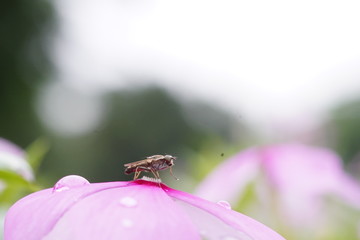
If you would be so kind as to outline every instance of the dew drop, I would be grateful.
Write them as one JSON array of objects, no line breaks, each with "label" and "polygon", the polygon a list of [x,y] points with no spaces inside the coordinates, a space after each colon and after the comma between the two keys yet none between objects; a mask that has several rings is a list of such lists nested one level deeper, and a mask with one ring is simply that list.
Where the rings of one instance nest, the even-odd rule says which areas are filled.
[{"label": "dew drop", "polygon": [[122,219],[121,224],[123,227],[128,228],[132,227],[134,224],[132,220],[128,219]]},{"label": "dew drop", "polygon": [[206,230],[200,230],[199,233],[202,238],[200,239],[208,239],[208,234]]},{"label": "dew drop", "polygon": [[74,175],[70,175],[62,178],[55,184],[53,188],[53,192],[60,192],[71,189],[71,188],[78,187],[90,184],[89,181],[84,178],[80,176]]},{"label": "dew drop", "polygon": [[217,202],[217,204],[227,209],[231,209],[231,207],[230,203],[224,200],[221,200]]},{"label": "dew drop", "polygon": [[137,200],[131,197],[124,197],[122,198],[121,198],[119,202],[120,202],[120,204],[126,207],[133,207],[137,206],[138,203]]}]

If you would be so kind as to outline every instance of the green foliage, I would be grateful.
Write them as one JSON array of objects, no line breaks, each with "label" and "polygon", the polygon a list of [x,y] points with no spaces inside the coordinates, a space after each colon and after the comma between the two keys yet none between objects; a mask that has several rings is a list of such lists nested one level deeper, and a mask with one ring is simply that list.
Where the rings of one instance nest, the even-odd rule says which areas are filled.
[{"label": "green foliage", "polygon": [[[10,170],[6,169],[0,169],[0,182],[2,187],[0,189],[0,206],[9,206],[22,197],[28,194],[42,189],[35,181],[31,181],[27,180],[20,174]],[[47,142],[44,138],[39,138],[31,144],[29,146],[27,149],[26,155],[28,158],[33,173],[36,173],[36,169],[38,168],[42,161],[49,147]]]},{"label": "green foliage", "polygon": [[247,185],[246,185],[244,190],[236,205],[234,206],[234,210],[241,212],[245,209],[249,207],[256,199],[255,182],[251,182]]},{"label": "green foliage", "polygon": [[28,162],[33,170],[34,173],[36,173],[41,163],[44,158],[45,154],[49,151],[49,145],[48,141],[44,138],[40,138],[36,140],[31,144],[31,145],[27,147],[26,154],[27,154],[26,159],[27,157]]},{"label": "green foliage", "polygon": [[346,162],[353,160],[360,154],[360,129],[359,125],[360,121],[360,99],[355,99],[357,100],[350,101],[338,106],[332,113],[329,124],[334,134],[333,136],[330,136],[331,144],[334,145],[335,150],[340,153],[340,154]]},{"label": "green foliage", "polygon": [[33,101],[39,84],[49,71],[50,65],[45,53],[46,41],[45,34],[50,31],[50,27],[52,24],[52,8],[48,1],[42,0],[26,1],[28,0],[14,0],[10,1],[1,1],[0,6],[0,34],[1,38],[0,47],[0,74],[1,78],[0,85],[0,136],[13,141],[19,145],[23,146],[33,139],[39,136],[40,126],[33,108]]},{"label": "green foliage", "polygon": [[40,190],[40,187],[39,187],[32,183],[26,180],[20,175],[16,173],[10,171],[0,170],[0,181],[4,184],[4,188],[0,193],[0,205],[3,205],[8,206],[12,204],[17,200],[22,197],[32,192]]},{"label": "green foliage", "polygon": [[[178,157],[177,170],[192,166],[196,160],[191,153],[204,149],[204,143],[213,141],[215,146],[217,142],[221,143],[225,146],[233,143],[231,134],[235,124],[229,120],[229,116],[215,108],[204,108],[201,112],[198,107],[196,111],[189,111],[189,105],[196,105],[191,103],[182,103],[163,88],[152,86],[143,88],[129,89],[113,92],[104,96],[104,100],[107,111],[104,115],[102,125],[88,134],[77,137],[69,138],[55,136],[51,138],[52,147],[48,157],[40,169],[42,175],[52,172],[53,181],[65,175],[76,174],[85,176],[91,181],[130,180],[132,176],[123,175],[123,164],[143,159],[147,156],[157,154],[170,154]],[[221,152],[215,153],[220,157]],[[221,149],[222,153],[227,149]]]}]

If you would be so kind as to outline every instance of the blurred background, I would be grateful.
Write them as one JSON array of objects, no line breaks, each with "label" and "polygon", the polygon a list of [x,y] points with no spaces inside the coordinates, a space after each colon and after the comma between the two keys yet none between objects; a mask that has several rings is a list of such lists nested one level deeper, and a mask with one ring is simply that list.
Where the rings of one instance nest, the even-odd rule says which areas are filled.
[{"label": "blurred background", "polygon": [[39,174],[52,180],[71,173],[84,175],[94,181],[121,180],[130,178],[123,175],[123,163],[139,160],[153,154],[172,154],[178,157],[177,170],[186,175],[194,165],[194,160],[211,150],[215,161],[219,161],[245,146],[282,141],[303,141],[331,147],[338,151],[346,162],[355,164],[360,145],[360,62],[359,3],[355,1],[304,1],[300,2],[274,1],[270,2],[216,1],[112,1],[25,1],[17,0],[2,5],[1,26],[0,136],[25,147],[40,137],[45,137],[50,147]]},{"label": "blurred background", "polygon": [[332,148],[341,156],[347,169],[357,178],[360,173],[360,31],[360,3],[356,1],[263,1],[222,1],[108,0],[100,1],[88,0],[36,1],[15,0],[1,4],[0,25],[0,136],[24,148],[41,139],[40,151],[45,154],[36,177],[42,186],[51,187],[58,178],[71,174],[82,175],[92,182],[103,181],[128,180],[132,178],[123,174],[123,164],[155,154],[170,154],[178,157],[174,173],[181,181],[167,180],[169,173],[161,173],[168,185],[190,191],[214,166],[245,147],[280,142],[300,142]]}]

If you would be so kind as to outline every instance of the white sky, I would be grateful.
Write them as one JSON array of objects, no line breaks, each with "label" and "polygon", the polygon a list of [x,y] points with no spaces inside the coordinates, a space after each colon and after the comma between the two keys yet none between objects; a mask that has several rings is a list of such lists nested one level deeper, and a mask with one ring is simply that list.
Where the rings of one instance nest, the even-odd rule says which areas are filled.
[{"label": "white sky", "polygon": [[184,0],[180,1],[162,0],[58,0],[56,4],[58,8],[60,19],[60,30],[56,38],[54,56],[59,72],[59,78],[82,90],[96,91],[129,85],[129,77],[149,77],[151,81],[160,83],[185,97],[198,97],[217,104],[263,128],[270,127],[275,123],[283,123],[300,117],[309,122],[315,121],[325,111],[340,99],[359,95],[360,89],[360,1],[274,0],[253,0],[249,1],[233,0]]}]

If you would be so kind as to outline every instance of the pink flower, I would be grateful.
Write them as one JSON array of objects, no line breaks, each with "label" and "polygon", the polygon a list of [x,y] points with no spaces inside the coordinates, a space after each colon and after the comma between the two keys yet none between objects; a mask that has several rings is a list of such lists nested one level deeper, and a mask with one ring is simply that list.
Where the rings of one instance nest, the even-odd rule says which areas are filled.
[{"label": "pink flower", "polygon": [[[213,201],[224,199],[233,204],[238,203],[249,187],[253,186],[254,197],[250,209],[254,216],[261,218],[268,212],[272,220],[275,215],[288,226],[292,225],[303,229],[307,226],[316,228],[320,230],[319,225],[326,221],[334,221],[329,216],[331,209],[326,207],[330,199],[334,199],[360,210],[360,186],[355,180],[343,170],[340,158],[334,153],[328,149],[312,147],[298,144],[286,144],[273,146],[248,149],[229,159],[222,164],[201,183],[196,192],[197,195]],[[260,213],[255,212],[260,209]]]},{"label": "pink flower", "polygon": [[285,240],[281,236],[262,224],[246,216],[232,210],[226,202],[214,203],[180,191],[172,189],[163,184],[146,179],[127,182],[90,183],[84,178],[77,176],[67,176],[58,181],[52,189],[46,189],[32,194],[20,200],[11,207],[7,214],[5,222],[5,240],[71,239],[101,240],[122,239],[155,239],[160,240],[165,239],[210,239]]},{"label": "pink flower", "polygon": [[0,138],[0,169],[3,170],[9,170],[17,173],[27,180],[33,180],[34,178],[32,170],[26,159],[26,157],[24,151],[14,144],[7,140],[2,138]]}]

